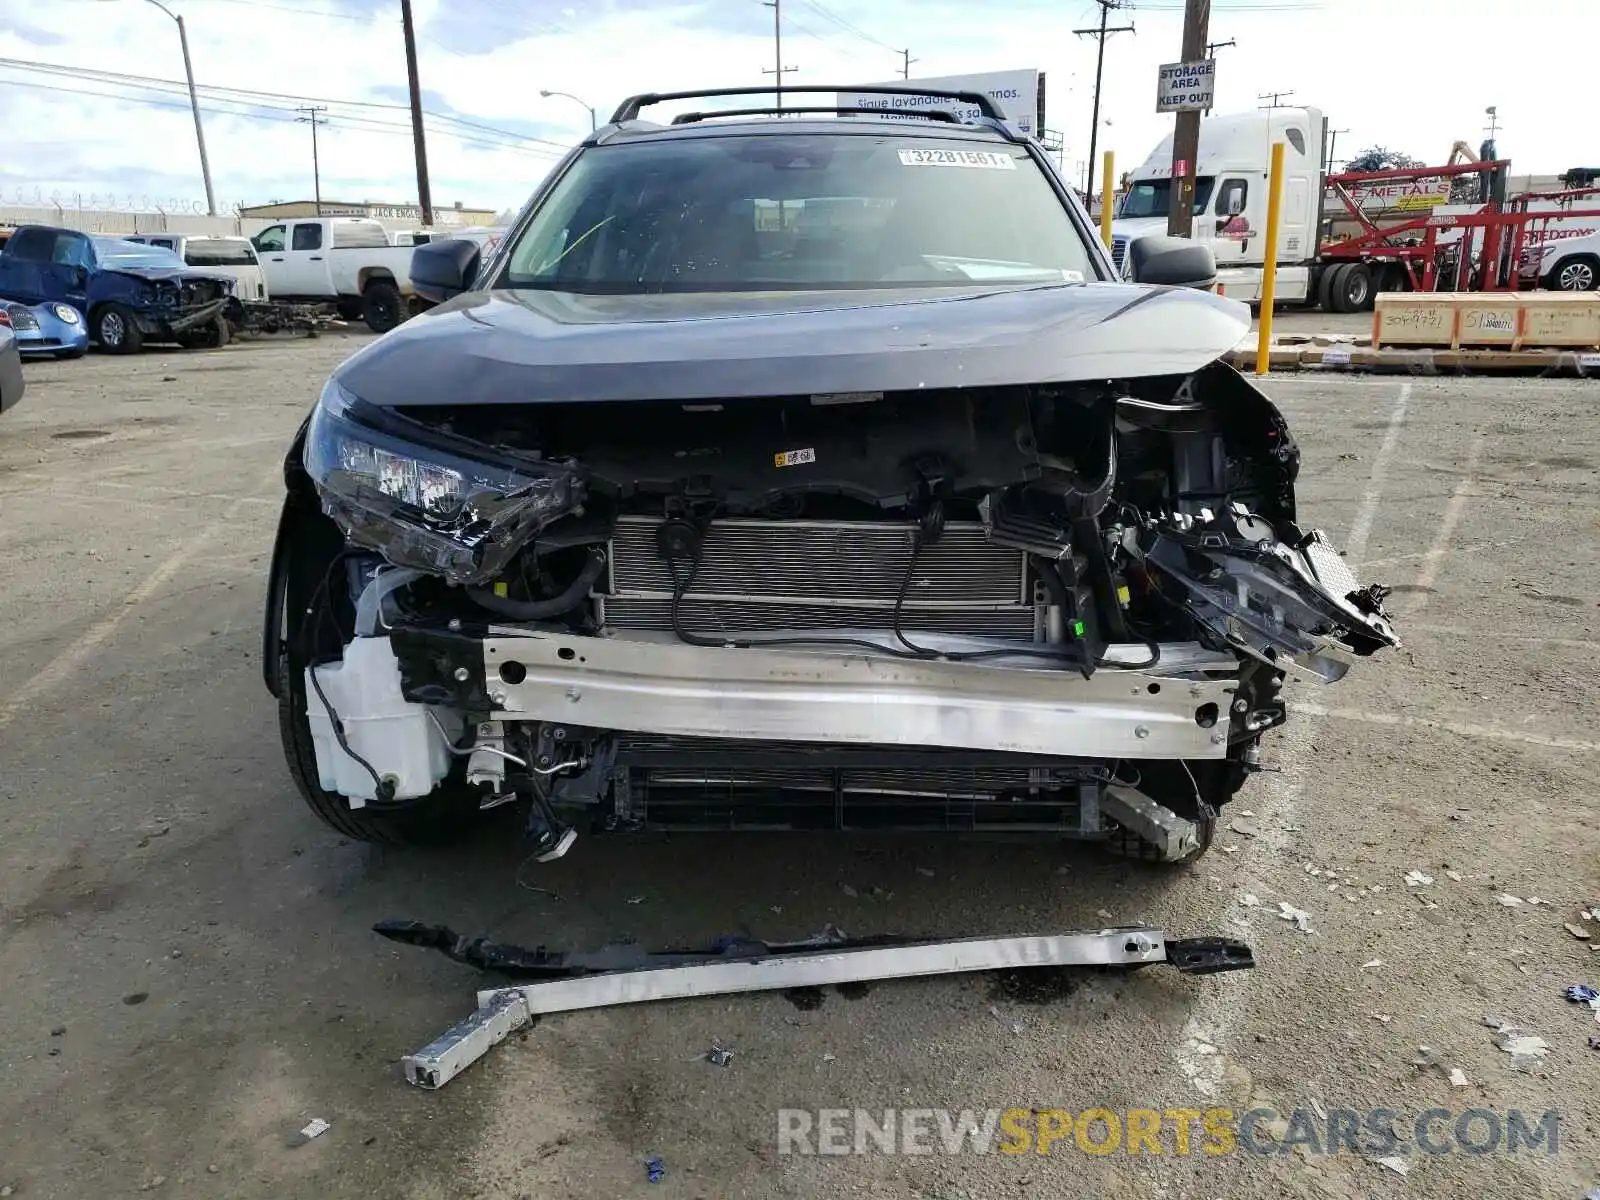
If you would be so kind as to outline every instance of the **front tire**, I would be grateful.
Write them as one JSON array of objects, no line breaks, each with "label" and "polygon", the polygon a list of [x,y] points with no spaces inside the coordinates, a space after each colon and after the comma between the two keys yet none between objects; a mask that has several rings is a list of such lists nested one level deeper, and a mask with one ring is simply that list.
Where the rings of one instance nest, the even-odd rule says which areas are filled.
[{"label": "front tire", "polygon": [[144,340],[132,311],[124,305],[111,303],[98,310],[95,317],[95,336],[102,349],[110,353],[131,354],[139,352]]},{"label": "front tire", "polygon": [[1552,290],[1575,292],[1593,291],[1600,282],[1600,261],[1588,256],[1577,256],[1560,261],[1548,276],[1548,287]]},{"label": "front tire", "polygon": [[404,316],[401,295],[396,285],[391,282],[381,280],[370,283],[363,292],[363,315],[366,323],[373,332],[380,334],[386,333],[400,324]]}]

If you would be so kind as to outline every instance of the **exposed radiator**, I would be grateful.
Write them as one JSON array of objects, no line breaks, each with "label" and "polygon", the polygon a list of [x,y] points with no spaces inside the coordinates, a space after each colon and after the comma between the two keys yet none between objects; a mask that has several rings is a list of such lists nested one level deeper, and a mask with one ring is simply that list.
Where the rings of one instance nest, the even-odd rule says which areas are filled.
[{"label": "exposed radiator", "polygon": [[[679,607],[684,628],[700,633],[888,627],[911,556],[915,527],[906,523],[841,522],[728,519],[711,523],[699,568]],[[919,556],[907,590],[900,623],[905,630],[997,636],[1032,641],[1037,622],[1022,552],[992,545],[978,524],[952,523]],[[602,597],[606,624],[618,629],[669,630],[673,580],[655,545],[660,519],[627,517],[620,520],[611,545],[611,587]]]}]

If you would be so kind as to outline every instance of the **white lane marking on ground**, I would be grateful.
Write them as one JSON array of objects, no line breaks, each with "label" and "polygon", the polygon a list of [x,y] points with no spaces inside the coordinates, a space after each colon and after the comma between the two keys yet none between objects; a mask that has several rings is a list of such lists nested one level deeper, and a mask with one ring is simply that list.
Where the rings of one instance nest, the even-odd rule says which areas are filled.
[{"label": "white lane marking on ground", "polygon": [[1292,711],[1314,717],[1393,727],[1424,729],[1451,733],[1465,738],[1515,742],[1583,752],[1600,752],[1600,742],[1551,736],[1507,729],[1479,723],[1420,717],[1403,714],[1324,706],[1311,703],[1295,702],[1290,705]]},{"label": "white lane marking on ground", "polygon": [[[1494,636],[1497,641],[1522,643],[1532,645],[1547,645],[1584,651],[1600,650],[1600,640],[1564,638],[1544,635],[1517,635],[1497,631]],[[1482,637],[1482,630],[1454,624],[1418,623],[1407,620],[1404,627],[1408,634],[1413,632],[1434,633],[1455,637]]]},{"label": "white lane marking on ground", "polygon": [[1407,382],[1402,384],[1383,439],[1373,463],[1367,486],[1362,495],[1356,517],[1345,543],[1346,556],[1359,561],[1365,557],[1367,545],[1388,471],[1389,463],[1395,452],[1405,419],[1413,385]]},{"label": "white lane marking on ground", "polygon": [[[1207,989],[1192,1008],[1174,1052],[1177,1067],[1198,1092],[1214,1098],[1222,1087],[1226,1065],[1222,1050],[1246,1006],[1246,996],[1241,989],[1252,986],[1247,979],[1237,985]],[[1273,757],[1280,767],[1279,773],[1256,776],[1265,785],[1251,797],[1258,818],[1255,822],[1274,859],[1287,840],[1281,826],[1292,824],[1305,783],[1313,725],[1312,720],[1289,721],[1279,736]],[[1363,559],[1407,413],[1412,386],[1409,381],[1401,384],[1345,545],[1347,557],[1355,562]],[[1248,859],[1240,865],[1238,888],[1264,895],[1268,891],[1261,879],[1248,874],[1253,863]]]},{"label": "white lane marking on ground", "polygon": [[[92,624],[63,651],[22,684],[0,708],[0,730],[4,728],[39,698],[70,678],[100,645],[113,635],[128,617],[169,582],[210,539],[225,528],[245,507],[245,497],[228,506],[213,523],[199,530],[155,568],[138,587],[126,595],[117,607]],[[264,488],[281,475],[281,468],[276,466],[260,483]]]},{"label": "white lane marking on ground", "polygon": [[1404,611],[1407,616],[1415,615],[1425,607],[1432,587],[1437,580],[1442,561],[1449,548],[1450,541],[1476,485],[1476,474],[1481,460],[1486,438],[1485,430],[1476,431],[1470,447],[1463,475],[1446,506],[1440,525],[1428,550],[1424,555],[1410,603]]}]

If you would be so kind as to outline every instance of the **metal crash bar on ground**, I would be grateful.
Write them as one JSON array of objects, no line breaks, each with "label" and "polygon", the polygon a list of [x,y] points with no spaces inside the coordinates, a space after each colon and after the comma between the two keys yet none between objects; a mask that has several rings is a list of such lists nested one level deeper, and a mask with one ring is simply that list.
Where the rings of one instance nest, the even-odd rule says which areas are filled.
[{"label": "metal crash bar on ground", "polygon": [[1159,929],[1132,927],[1012,937],[939,940],[891,937],[851,939],[832,928],[801,942],[777,943],[727,937],[708,950],[647,952],[633,946],[611,947],[587,955],[528,949],[461,937],[445,927],[406,921],[385,921],[374,930],[389,939],[439,951],[459,962],[531,982],[479,991],[477,1011],[403,1061],[407,1082],[426,1089],[440,1089],[505,1038],[545,1014],[661,1000],[1006,969],[1068,966],[1133,968],[1166,963],[1189,975],[1253,968],[1253,953],[1244,943],[1224,938],[1170,939]]}]

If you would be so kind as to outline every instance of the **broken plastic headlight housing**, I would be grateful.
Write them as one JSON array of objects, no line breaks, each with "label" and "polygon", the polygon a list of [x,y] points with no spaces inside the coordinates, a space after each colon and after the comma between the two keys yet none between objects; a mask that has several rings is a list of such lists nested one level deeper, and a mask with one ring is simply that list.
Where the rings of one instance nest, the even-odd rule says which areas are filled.
[{"label": "broken plastic headlight housing", "polygon": [[391,563],[420,569],[458,584],[482,584],[499,576],[515,554],[546,524],[579,508],[583,498],[582,482],[569,467],[505,454],[461,438],[426,430],[364,403],[335,381],[330,379],[309,423],[302,458],[327,511],[351,541],[378,551]]}]

